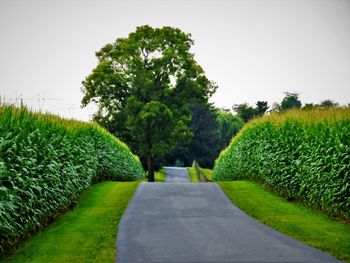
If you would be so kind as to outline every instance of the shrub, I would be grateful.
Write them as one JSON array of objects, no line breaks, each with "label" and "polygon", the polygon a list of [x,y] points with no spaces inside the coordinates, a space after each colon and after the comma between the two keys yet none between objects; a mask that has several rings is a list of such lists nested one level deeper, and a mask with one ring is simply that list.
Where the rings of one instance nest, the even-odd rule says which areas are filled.
[{"label": "shrub", "polygon": [[262,182],[281,195],[289,199],[301,201],[325,211],[331,215],[349,218],[350,214],[350,108],[345,109],[318,109],[307,111],[294,110],[281,114],[274,114],[254,120],[246,125],[240,133],[232,139],[231,143],[220,155],[216,161],[213,173],[212,180],[227,180],[250,179]]},{"label": "shrub", "polygon": [[106,131],[95,124],[63,119],[53,115],[37,113],[33,113],[24,108],[17,108],[10,106],[0,106],[0,248],[0,255],[10,253],[20,240],[25,238],[48,223],[71,204],[93,181],[99,181],[107,179],[118,180],[136,180],[144,176],[144,172],[138,158],[132,154],[128,147]]}]

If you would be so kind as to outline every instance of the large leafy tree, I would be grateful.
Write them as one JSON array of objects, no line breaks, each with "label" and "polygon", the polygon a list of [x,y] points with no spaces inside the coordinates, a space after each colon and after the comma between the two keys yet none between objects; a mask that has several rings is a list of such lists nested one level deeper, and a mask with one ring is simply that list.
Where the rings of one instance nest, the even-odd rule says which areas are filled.
[{"label": "large leafy tree", "polygon": [[169,27],[155,28],[146,25],[137,28],[135,32],[129,34],[128,38],[119,38],[113,43],[105,45],[101,50],[95,53],[99,62],[97,66],[83,82],[83,91],[85,95],[82,101],[83,107],[92,102],[98,103],[99,109],[94,119],[129,144],[136,152],[147,160],[149,176],[149,181],[154,181],[154,170],[153,160],[154,156],[162,155],[170,151],[175,147],[187,141],[193,135],[189,127],[190,117],[189,105],[194,102],[206,103],[211,95],[215,92],[216,86],[206,78],[203,70],[194,59],[194,55],[189,50],[194,43],[190,34],[186,34],[176,28]]}]

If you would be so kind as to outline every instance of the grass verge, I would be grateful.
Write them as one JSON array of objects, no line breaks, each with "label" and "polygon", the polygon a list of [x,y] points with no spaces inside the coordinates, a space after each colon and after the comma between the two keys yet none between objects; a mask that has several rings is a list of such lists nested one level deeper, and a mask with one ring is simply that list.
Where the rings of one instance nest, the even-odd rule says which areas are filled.
[{"label": "grass verge", "polygon": [[116,254],[116,235],[120,219],[138,185],[139,182],[104,182],[92,186],[82,194],[75,209],[62,215],[51,225],[20,247],[14,255],[8,258],[4,259],[4,262],[16,262],[20,263],[35,262],[113,262]]},{"label": "grass verge", "polygon": [[191,167],[187,167],[187,169],[189,176],[191,182],[200,182],[198,175],[195,168]]},{"label": "grass verge", "polygon": [[154,177],[155,175],[155,182],[165,182],[166,180],[166,174],[164,166],[163,168],[162,168],[158,171],[156,171]]},{"label": "grass verge", "polygon": [[291,203],[273,193],[269,192],[257,183],[249,181],[231,181],[229,182],[223,181],[218,183],[226,194],[231,200],[236,205],[253,217],[279,231],[295,238],[309,245],[327,252],[332,255],[340,259],[350,262],[350,224],[342,223],[331,219],[325,214],[313,210],[297,203]]},{"label": "grass verge", "polygon": [[200,166],[199,170],[207,180],[207,181],[211,181],[212,171],[211,169],[201,168]]}]

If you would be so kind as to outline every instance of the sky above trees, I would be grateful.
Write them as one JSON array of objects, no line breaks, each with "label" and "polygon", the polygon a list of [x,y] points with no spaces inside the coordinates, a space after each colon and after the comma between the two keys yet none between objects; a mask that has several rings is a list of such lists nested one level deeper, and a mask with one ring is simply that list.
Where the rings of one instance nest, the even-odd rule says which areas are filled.
[{"label": "sky above trees", "polygon": [[219,87],[216,93],[211,100],[218,107],[231,108],[233,104],[246,103],[253,104],[257,101],[280,102],[284,96],[284,91],[299,92],[302,103],[318,103],[325,99],[331,99],[342,104],[349,104],[350,97],[350,1],[338,0],[301,1],[297,0],[236,1],[232,0],[208,1],[199,0],[105,1],[88,1],[0,0],[0,94],[2,101],[17,102],[22,95],[24,103],[35,109],[40,109],[67,117],[88,120],[96,108],[90,107],[80,110],[80,103],[83,96],[81,89],[81,82],[97,64],[94,53],[107,43],[112,42],[119,37],[125,37],[139,25],[148,24],[154,27],[160,27],[167,25],[180,28],[184,32],[192,34],[195,44],[192,50],[195,54],[195,58],[205,71],[208,78],[215,81]]}]

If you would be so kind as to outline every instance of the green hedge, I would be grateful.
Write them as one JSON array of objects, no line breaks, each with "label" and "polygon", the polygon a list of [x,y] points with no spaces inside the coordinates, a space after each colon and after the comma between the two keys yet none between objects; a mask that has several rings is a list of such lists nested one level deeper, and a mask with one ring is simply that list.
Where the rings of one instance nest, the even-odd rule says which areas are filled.
[{"label": "green hedge", "polygon": [[72,204],[80,194],[84,190],[94,181],[101,181],[106,179],[119,180],[136,180],[144,177],[144,171],[138,158],[132,154],[128,147],[106,131],[95,124],[63,119],[47,114],[33,113],[24,108],[17,108],[10,106],[0,106],[0,243],[0,254],[9,254],[21,240],[26,238],[32,233],[40,229],[56,217],[62,211]]},{"label": "green hedge", "polygon": [[255,120],[247,124],[243,129],[232,141],[228,148],[224,150],[216,161],[212,176],[213,180],[227,180],[250,179],[262,182],[281,195],[289,199],[304,202],[312,206],[325,211],[333,216],[350,217],[350,108],[345,109],[337,109],[302,111],[292,111],[282,114],[274,114]]}]

